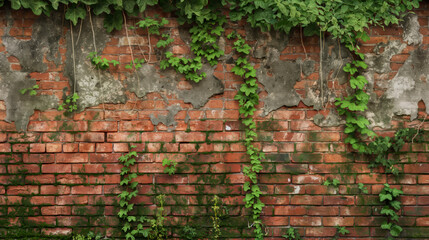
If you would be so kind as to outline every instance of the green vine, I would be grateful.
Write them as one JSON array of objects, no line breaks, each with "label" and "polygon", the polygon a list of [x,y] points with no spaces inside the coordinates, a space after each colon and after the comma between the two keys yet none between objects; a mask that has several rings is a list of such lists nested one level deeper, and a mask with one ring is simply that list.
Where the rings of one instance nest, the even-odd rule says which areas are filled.
[{"label": "green vine", "polygon": [[220,223],[220,217],[221,213],[220,204],[221,202],[219,197],[215,195],[213,199],[213,204],[211,207],[213,211],[213,216],[211,217],[212,221],[212,224],[213,228],[211,234],[211,239],[216,239],[216,240],[221,236]]},{"label": "green vine", "polygon": [[162,162],[162,166],[166,167],[164,169],[164,173],[171,175],[174,175],[176,171],[176,167],[177,163],[176,161],[165,158],[165,160],[164,158]]},{"label": "green vine", "polygon": [[103,70],[105,70],[109,68],[111,63],[114,67],[115,66],[119,64],[119,62],[115,60],[109,60],[105,58],[100,58],[102,57],[98,55],[97,52],[90,52],[87,58],[89,58],[90,59],[92,64],[98,69]]},{"label": "green vine", "polygon": [[260,217],[263,208],[265,204],[261,202],[260,197],[262,193],[258,185],[257,175],[262,169],[262,161],[266,157],[258,148],[253,145],[253,142],[257,136],[256,130],[256,124],[252,117],[256,110],[255,106],[259,103],[258,87],[256,77],[256,71],[252,65],[248,62],[246,57],[250,52],[251,48],[240,35],[239,35],[234,32],[227,36],[228,39],[236,39],[233,48],[240,55],[235,62],[236,64],[232,70],[233,73],[244,78],[244,82],[241,86],[236,95],[235,98],[239,103],[239,111],[242,117],[241,120],[245,127],[245,142],[246,152],[250,158],[250,166],[244,167],[243,172],[250,180],[244,183],[243,190],[247,192],[244,200],[245,202],[245,207],[251,209],[252,213],[252,222],[251,226],[253,226],[256,239],[263,239],[264,235],[263,226]]},{"label": "green vine", "polygon": [[66,98],[63,103],[59,105],[58,109],[59,111],[66,110],[66,111],[71,113],[72,112],[77,111],[78,107],[77,104],[77,100],[80,98],[78,94],[76,92],[71,95],[66,96]]},{"label": "green vine", "polygon": [[401,203],[398,199],[403,192],[400,190],[390,187],[390,185],[386,183],[383,189],[379,195],[380,202],[384,204],[381,210],[381,214],[386,216],[387,220],[381,226],[382,229],[389,230],[390,235],[388,238],[389,240],[399,236],[403,229],[397,224],[399,217],[397,213],[401,207]]},{"label": "green vine", "polygon": [[[138,217],[130,215],[131,212],[134,208],[134,204],[130,203],[133,198],[137,196],[138,190],[137,191],[138,182],[132,180],[138,177],[136,173],[131,173],[131,168],[136,162],[135,157],[137,157],[136,151],[132,151],[127,154],[120,157],[119,160],[123,165],[122,169],[120,174],[122,178],[120,184],[122,186],[125,188],[119,195],[120,201],[119,200],[120,210],[118,213],[119,218],[125,222],[122,228],[122,232],[123,231],[127,240],[135,240],[138,236],[148,237],[150,233],[150,228],[144,228],[144,223],[149,221],[146,217],[142,216]],[[136,146],[131,146],[132,150]]]},{"label": "green vine", "polygon": [[225,17],[221,17],[216,14],[210,14],[210,18],[207,19],[202,23],[197,22],[190,30],[191,36],[191,42],[190,44],[191,50],[195,56],[194,58],[179,57],[175,57],[173,53],[168,51],[165,54],[166,59],[160,62],[160,68],[165,69],[171,67],[175,69],[175,71],[185,75],[186,79],[197,83],[206,77],[206,73],[201,71],[203,64],[205,58],[212,66],[217,65],[219,57],[223,56],[224,52],[220,48],[217,43],[217,41],[224,31],[223,25],[226,21]]}]

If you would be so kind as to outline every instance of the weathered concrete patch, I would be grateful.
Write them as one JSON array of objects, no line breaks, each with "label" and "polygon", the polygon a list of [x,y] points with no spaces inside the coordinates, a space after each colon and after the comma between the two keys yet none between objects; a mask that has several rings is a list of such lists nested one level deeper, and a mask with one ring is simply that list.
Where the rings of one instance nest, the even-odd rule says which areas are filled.
[{"label": "weathered concrete patch", "polygon": [[[387,90],[383,96],[379,98],[372,98],[368,105],[369,109],[365,114],[370,121],[372,126],[378,126],[384,128],[390,127],[390,121],[394,115],[411,115],[411,120],[413,120],[417,117],[418,111],[418,102],[422,100],[427,106],[429,103],[429,84],[427,80],[429,77],[429,68],[427,67],[429,63],[429,51],[419,48],[412,52],[411,52],[409,57],[393,79],[388,84]],[[429,113],[429,108],[427,108],[425,112]]]},{"label": "weathered concrete patch", "polygon": [[320,114],[318,114],[313,117],[314,119],[314,123],[319,126],[322,127],[333,127],[338,126],[345,123],[345,122],[338,114],[335,110],[331,110],[328,115],[328,116],[325,117],[324,115]]},{"label": "weathered concrete patch", "polygon": [[246,31],[246,39],[249,41],[255,41],[253,47],[252,56],[256,58],[262,59],[261,66],[257,71],[256,76],[259,82],[263,84],[268,94],[264,99],[264,105],[262,115],[264,116],[273,111],[283,106],[296,106],[301,100],[301,98],[294,88],[295,83],[301,80],[301,73],[308,75],[314,71],[315,62],[311,60],[284,61],[279,59],[281,51],[287,46],[289,38],[286,33],[273,31],[267,32],[262,32],[258,29],[253,29],[247,26]]},{"label": "weathered concrete patch", "polygon": [[178,90],[178,97],[183,99],[185,103],[191,103],[194,108],[199,108],[205,105],[211,97],[218,94],[222,94],[224,91],[224,87],[222,83],[218,78],[214,76],[214,67],[212,67],[208,64],[203,64],[202,71],[206,73],[206,77],[198,83],[192,82],[189,83],[192,85],[192,89],[188,90]]},{"label": "weathered concrete patch", "polygon": [[[393,112],[396,114],[405,115],[411,115],[411,120],[416,119],[418,112],[418,103],[421,99],[427,106],[429,103],[429,85],[428,81],[429,77],[429,70],[428,66],[429,62],[429,50],[426,50],[419,48],[412,52],[404,64],[398,71],[397,75],[390,81],[389,87],[385,94],[386,98],[393,101]],[[429,113],[429,108],[426,108],[426,112]]]},{"label": "weathered concrete patch", "polygon": [[23,72],[11,71],[9,63],[5,54],[0,52],[0,99],[6,102],[6,121],[9,122],[15,121],[17,130],[20,131],[26,131],[29,120],[34,113],[34,109],[45,110],[52,108],[56,108],[58,105],[58,100],[57,96],[45,95],[30,96],[28,93],[22,95],[19,90],[26,88],[30,88],[36,84],[36,80],[29,78],[27,73]]},{"label": "weathered concrete patch", "polygon": [[13,20],[9,12],[7,19],[8,24],[6,29],[5,34],[2,38],[3,43],[5,46],[8,53],[18,59],[24,72],[43,72],[47,70],[47,66],[44,62],[44,56],[48,60],[53,62],[58,65],[61,61],[61,57],[58,51],[59,47],[59,40],[61,36],[61,31],[62,27],[61,22],[62,18],[61,14],[54,14],[50,17],[42,16],[44,17],[39,17],[32,27],[33,29],[31,40],[20,40],[9,35],[9,30],[13,24]]},{"label": "weathered concrete patch", "polygon": [[203,65],[202,71],[206,73],[206,77],[198,83],[190,82],[192,89],[188,90],[181,90],[177,89],[178,79],[182,77],[173,70],[166,71],[162,73],[171,77],[162,77],[156,70],[154,66],[146,64],[135,74],[130,75],[126,81],[125,81],[127,89],[131,92],[135,93],[139,98],[143,98],[148,93],[166,91],[169,93],[176,94],[179,98],[183,99],[185,103],[191,103],[194,108],[199,108],[205,105],[212,96],[223,93],[224,89],[222,82],[214,76],[214,68],[207,64]]},{"label": "weathered concrete patch", "polygon": [[159,124],[159,123],[163,123],[166,126],[176,126],[177,124],[177,123],[174,118],[177,113],[182,109],[179,104],[177,104],[167,107],[168,113],[167,115],[159,116],[159,114],[156,118],[152,113],[150,116],[151,121],[155,126]]},{"label": "weathered concrete patch", "polygon": [[78,101],[78,110],[81,111],[88,107],[95,106],[104,103],[125,103],[127,99],[122,85],[120,81],[114,79],[112,75],[106,71],[98,70],[93,66],[87,57],[89,53],[95,51],[94,41],[92,31],[94,31],[96,48],[99,54],[104,48],[109,38],[103,26],[103,19],[99,17],[92,17],[93,29],[88,18],[84,19],[81,32],[78,28],[74,28],[73,34],[74,48],[74,57],[73,52],[72,40],[69,31],[66,38],[67,46],[65,74],[70,80],[70,87],[75,88],[80,98]]},{"label": "weathered concrete patch", "polygon": [[263,115],[266,115],[272,111],[284,106],[296,106],[301,100],[294,87],[297,81],[300,81],[301,72],[300,71],[300,65],[295,61],[285,61],[279,60],[279,52],[275,49],[271,49],[272,58],[262,67],[258,69],[256,75],[258,79],[263,85],[268,94],[264,100]]},{"label": "weathered concrete patch", "polygon": [[420,25],[418,21],[418,17],[417,15],[413,13],[408,13],[404,18],[402,23],[401,21],[401,28],[402,26],[404,32],[402,36],[404,40],[405,41],[410,45],[417,45],[421,44],[423,39],[423,35],[420,32]]}]

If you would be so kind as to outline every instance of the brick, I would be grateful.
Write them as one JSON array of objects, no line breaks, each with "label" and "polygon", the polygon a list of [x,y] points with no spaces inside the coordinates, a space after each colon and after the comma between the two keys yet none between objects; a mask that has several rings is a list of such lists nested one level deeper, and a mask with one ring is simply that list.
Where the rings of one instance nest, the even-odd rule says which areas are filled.
[{"label": "brick", "polygon": [[274,119],[287,120],[301,120],[305,118],[305,111],[296,111],[282,110],[278,110],[274,112],[273,117]]},{"label": "brick", "polygon": [[339,214],[339,209],[338,207],[334,207],[316,206],[312,206],[307,208],[307,215],[324,216],[334,216]]},{"label": "brick", "polygon": [[69,153],[78,152],[79,150],[79,144],[77,143],[65,143],[67,144],[63,144],[63,151]]},{"label": "brick", "polygon": [[369,184],[378,184],[385,183],[386,181],[386,175],[384,174],[372,174],[370,175],[358,175],[356,179],[357,184],[358,183]]},{"label": "brick", "polygon": [[[40,172],[40,168],[39,165],[33,164],[26,164],[24,165],[9,165],[7,166],[9,174],[10,173],[18,173],[22,174],[29,173],[38,173]],[[22,173],[22,171],[27,171],[24,173]]]},{"label": "brick", "polygon": [[88,204],[88,196],[57,196],[55,200],[55,204],[58,205],[81,205]]},{"label": "brick", "polygon": [[0,143],[6,142],[7,138],[7,134],[5,133],[0,133]]},{"label": "brick", "polygon": [[84,133],[80,133],[76,134],[76,141],[79,142],[104,142],[105,140],[105,138],[104,133],[86,132]]},{"label": "brick", "polygon": [[340,140],[340,134],[337,132],[312,132],[308,133],[308,141],[315,142],[336,142]]},{"label": "brick", "polygon": [[324,162],[329,163],[335,163],[352,162],[353,160],[353,159],[350,155],[342,154],[324,154],[323,159]]},{"label": "brick", "polygon": [[43,144],[34,143],[30,144],[30,152],[33,153],[42,153],[46,152],[46,145],[44,144]]},{"label": "brick", "polygon": [[419,217],[421,218],[417,218],[416,221],[416,226],[424,226],[428,227],[429,225],[429,217]]},{"label": "brick", "polygon": [[240,173],[241,171],[241,165],[239,164],[212,164],[210,167],[210,172],[215,173]]},{"label": "brick", "polygon": [[298,215],[304,215],[306,214],[306,210],[304,207],[300,206],[278,206],[274,208],[274,214],[277,215],[284,215],[289,216]]},{"label": "brick", "polygon": [[223,142],[227,141],[232,142],[238,141],[241,139],[240,134],[240,132],[220,132],[218,133],[213,133],[209,135],[208,139],[211,141],[219,141]]},{"label": "brick", "polygon": [[54,121],[30,121],[28,125],[28,131],[35,132],[53,132],[58,131],[58,122]]},{"label": "brick", "polygon": [[84,153],[60,153],[55,155],[56,157],[56,162],[59,163],[82,163],[87,162],[89,161],[88,154]]},{"label": "brick", "polygon": [[71,165],[69,164],[46,164],[42,165],[42,173],[71,173]]},{"label": "brick", "polygon": [[72,167],[72,172],[77,173],[83,173],[81,174],[90,173],[102,173],[106,170],[105,169],[102,164],[73,164]]},{"label": "brick", "polygon": [[118,159],[123,155],[120,153],[90,153],[89,155],[89,159],[91,163],[118,163]]},{"label": "brick", "polygon": [[150,120],[142,120],[140,121],[123,121],[119,123],[119,130],[122,131],[152,131],[154,130],[154,126]]},{"label": "brick", "polygon": [[6,153],[11,152],[12,148],[11,150],[11,145],[8,143],[1,143],[0,146],[0,152]]},{"label": "brick", "polygon": [[70,215],[71,213],[71,207],[65,206],[49,206],[45,207],[42,207],[41,210],[42,215]]},{"label": "brick", "polygon": [[69,132],[67,131],[80,132],[88,131],[88,122],[84,121],[64,121],[64,122],[57,124],[60,126],[58,127],[59,131]]},{"label": "brick", "polygon": [[161,147],[162,147],[161,143],[146,143],[146,148],[147,152],[159,152],[161,151]]},{"label": "brick", "polygon": [[61,174],[56,177],[56,181],[61,184],[80,184],[84,183],[84,178],[82,176],[78,175],[65,174]]},{"label": "brick", "polygon": [[324,205],[353,205],[354,203],[354,196],[324,196]]},{"label": "brick", "polygon": [[99,186],[73,186],[71,189],[71,193],[74,194],[83,194],[88,195],[97,194],[101,194],[102,192],[102,186],[98,185]]},{"label": "brick", "polygon": [[171,142],[174,138],[174,133],[166,132],[150,132],[146,133],[143,133],[141,134],[142,142]]},{"label": "brick", "polygon": [[107,141],[110,142],[135,142],[139,141],[140,138],[138,133],[134,133],[133,132],[129,133],[108,133],[107,136]]},{"label": "brick", "polygon": [[307,120],[303,121],[291,121],[290,129],[293,131],[320,131],[321,129],[319,126],[315,125],[313,121],[310,121]]},{"label": "brick", "polygon": [[126,143],[117,143],[113,144],[113,151],[116,152],[121,152],[121,153],[125,152],[129,152],[129,145]]},{"label": "brick", "polygon": [[321,205],[322,203],[323,197],[321,196],[317,196],[307,195],[301,196],[293,196],[291,199],[291,204],[294,205]]},{"label": "brick", "polygon": [[63,133],[57,132],[55,133],[44,133],[42,139],[43,142],[73,142],[75,139],[73,134],[67,133]]},{"label": "brick", "polygon": [[326,226],[353,226],[354,224],[354,218],[352,217],[324,217],[323,220],[323,225]]},{"label": "brick", "polygon": [[274,141],[283,142],[301,142],[305,141],[306,136],[304,133],[300,133],[282,132],[274,132],[273,139]]},{"label": "brick", "polygon": [[112,152],[113,150],[113,144],[111,143],[97,143],[96,146],[96,152],[101,152],[105,153]]},{"label": "brick", "polygon": [[202,121],[196,120],[198,121],[190,121],[189,125],[191,131],[222,131],[223,129],[223,121],[210,120]]},{"label": "brick", "polygon": [[263,223],[269,226],[284,226],[289,224],[289,219],[284,217],[276,217],[270,216],[272,217],[262,217],[262,221],[265,222]]},{"label": "brick", "polygon": [[39,194],[39,187],[37,186],[33,186],[27,185],[25,186],[9,186],[7,190],[7,194],[10,195],[26,195],[35,194]]},{"label": "brick", "polygon": [[46,152],[51,153],[55,153],[62,152],[62,144],[60,143],[47,143],[46,146]]},{"label": "brick", "polygon": [[171,176],[167,175],[158,175],[160,176],[155,176],[155,183],[158,184],[187,184],[188,182],[188,177],[186,176],[181,176],[175,175]]},{"label": "brick", "polygon": [[300,217],[292,216],[294,217],[290,217],[290,224],[293,226],[320,226],[322,225],[322,221],[320,217]]},{"label": "brick", "polygon": [[29,144],[16,144],[12,145],[12,151],[15,152],[28,152],[30,147],[29,148]]},{"label": "brick", "polygon": [[183,132],[178,132],[177,134],[176,132],[175,140],[178,142],[203,142],[206,140],[206,136],[204,133],[196,132],[189,133]]},{"label": "brick", "polygon": [[321,184],[323,180],[322,176],[318,175],[296,175],[292,176],[292,183],[297,184],[306,184],[317,183]]},{"label": "brick", "polygon": [[55,197],[53,196],[32,196],[30,200],[30,203],[34,205],[54,205],[55,203]]},{"label": "brick", "polygon": [[79,152],[84,152],[86,153],[95,152],[95,143],[79,143]]}]

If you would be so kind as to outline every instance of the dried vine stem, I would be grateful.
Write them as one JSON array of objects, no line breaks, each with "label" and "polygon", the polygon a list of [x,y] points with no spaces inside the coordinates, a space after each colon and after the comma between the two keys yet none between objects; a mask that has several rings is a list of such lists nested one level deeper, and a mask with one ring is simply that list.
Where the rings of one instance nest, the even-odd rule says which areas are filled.
[{"label": "dried vine stem", "polygon": [[[95,50],[96,54],[98,54],[96,44],[95,37],[95,33],[93,24],[91,14],[90,8],[88,5],[87,9],[89,17],[91,28],[93,39],[94,52]],[[98,77],[98,78],[101,84],[101,91],[102,99],[103,113],[106,111],[105,106],[104,90],[101,77],[100,69],[98,68],[97,67]],[[105,114],[102,115],[105,116]]]}]

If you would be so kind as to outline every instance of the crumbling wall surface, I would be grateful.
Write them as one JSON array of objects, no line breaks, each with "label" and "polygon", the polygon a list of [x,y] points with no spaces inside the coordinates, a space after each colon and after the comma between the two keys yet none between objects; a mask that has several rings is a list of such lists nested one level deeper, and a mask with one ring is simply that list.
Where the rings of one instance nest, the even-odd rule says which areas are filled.
[{"label": "crumbling wall surface", "polygon": [[[159,63],[164,51],[156,48],[156,37],[131,28],[137,19],[128,18],[129,29],[108,33],[103,29],[103,17],[88,17],[71,29],[61,15],[35,16],[29,12],[0,8],[0,238],[22,236],[59,235],[94,230],[113,238],[119,237],[122,225],[117,216],[122,164],[117,159],[131,151],[137,151],[136,166],[131,169],[138,174],[138,196],[135,201],[136,214],[153,218],[157,195],[166,194],[166,225],[171,236],[180,237],[186,226],[195,228],[203,240],[210,234],[213,198],[215,194],[222,200],[221,232],[224,239],[251,239],[248,214],[243,201],[244,168],[251,162],[246,153],[238,103],[234,97],[243,80],[231,72],[236,56],[232,50],[232,42],[224,36],[218,40],[225,53],[216,66],[204,65],[203,70],[208,76],[198,83],[190,82],[172,69],[160,70]],[[371,160],[354,153],[344,141],[344,119],[338,115],[334,105],[335,98],[346,96],[351,90],[347,85],[348,76],[341,69],[355,57],[337,40],[326,35],[309,37],[301,36],[298,28],[287,34],[273,31],[266,32],[237,25],[226,25],[225,33],[236,29],[243,33],[252,50],[249,58],[257,71],[260,101],[254,116],[258,137],[255,143],[266,156],[258,180],[265,206],[261,217],[268,239],[280,239],[290,226],[296,228],[305,239],[331,239],[337,235],[336,226],[345,227],[351,232],[344,237],[348,239],[385,239],[387,233],[379,227],[384,220],[380,213],[379,194],[384,184],[388,183],[404,192],[399,222],[404,230],[400,239],[429,239],[429,158],[428,135],[423,136],[423,142],[407,143],[396,157],[401,174],[394,178],[379,168],[370,168]],[[429,99],[428,3],[423,3],[421,8],[406,16],[399,26],[369,29],[370,40],[359,45],[369,67],[361,72],[369,81],[366,90],[371,98],[365,115],[379,135],[390,136],[400,127],[416,127],[420,131],[429,130],[427,118]],[[178,56],[192,57],[189,46],[190,36],[185,27],[179,25],[174,17],[169,17],[168,29],[175,41],[168,49]],[[105,70],[97,69],[87,56],[92,52],[121,64]],[[78,93],[77,110],[72,112],[56,110],[72,93]],[[164,173],[164,158],[178,162],[174,176]],[[141,68],[131,70],[124,67],[134,59],[146,59]],[[334,178],[340,182],[337,187],[323,185]],[[159,10],[150,8],[147,16],[158,14]],[[369,193],[363,193],[358,186],[363,183]],[[29,93],[35,85],[35,95]]]}]

